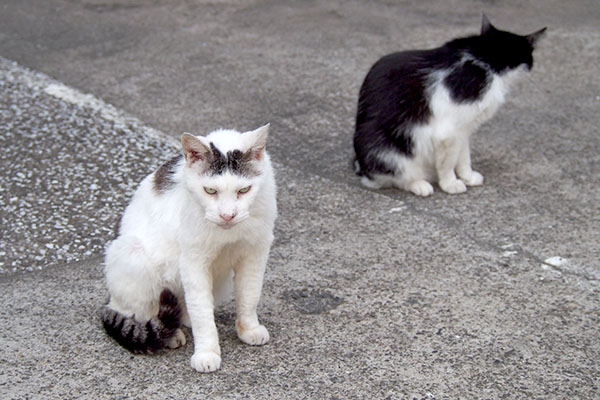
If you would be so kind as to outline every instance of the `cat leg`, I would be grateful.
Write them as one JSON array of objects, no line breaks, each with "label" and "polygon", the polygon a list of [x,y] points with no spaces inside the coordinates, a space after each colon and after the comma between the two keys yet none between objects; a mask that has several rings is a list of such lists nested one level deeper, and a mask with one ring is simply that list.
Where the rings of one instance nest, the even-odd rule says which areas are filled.
[{"label": "cat leg", "polygon": [[471,186],[475,186],[482,185],[484,181],[484,177],[478,172],[472,170],[471,165],[470,149],[468,140],[465,140],[462,146],[459,156],[456,168],[456,172],[458,176],[466,185]]},{"label": "cat leg", "polygon": [[433,186],[427,181],[428,175],[423,164],[422,159],[416,159],[399,163],[395,176],[395,186],[401,189],[409,191],[418,196],[426,197],[433,194],[434,190]]},{"label": "cat leg", "polygon": [[431,174],[428,170],[427,163],[421,155],[418,154],[414,157],[397,156],[392,159],[396,165],[396,170],[394,174],[394,186],[400,189],[407,190],[418,196],[426,197],[433,195],[433,186],[427,181],[431,178]]},{"label": "cat leg", "polygon": [[425,180],[416,180],[408,183],[407,189],[414,194],[419,196],[426,197],[432,195],[434,191],[433,187],[430,183]]},{"label": "cat leg", "polygon": [[460,146],[459,141],[454,138],[446,138],[438,141],[434,141],[435,165],[438,176],[438,182],[441,189],[448,193],[454,194],[466,192],[466,184],[457,178],[454,171],[458,161],[460,150]]},{"label": "cat leg", "polygon": [[182,254],[180,269],[182,282],[184,289],[186,306],[190,319],[194,344],[194,353],[191,359],[191,367],[200,372],[212,372],[217,370],[221,363],[221,356],[218,334],[214,318],[214,303],[212,291],[212,272],[209,263],[192,256]]},{"label": "cat leg", "polygon": [[[180,302],[171,291],[165,292],[161,282],[154,272],[158,267],[152,263],[152,259],[139,240],[134,237],[121,236],[108,247],[106,261],[106,282],[111,295],[110,303],[102,310],[102,321],[106,332],[126,348],[135,353],[153,353],[164,347],[177,348],[186,344],[185,336],[179,327]],[[160,298],[156,298],[156,293],[161,293]]]},{"label": "cat leg", "polygon": [[269,252],[271,241],[260,246],[247,249],[247,256],[243,258],[235,268],[234,284],[237,309],[236,329],[239,339],[245,343],[251,345],[262,345],[268,342],[270,338],[268,330],[258,322],[257,309],[262,289],[263,278]]},{"label": "cat leg", "polygon": [[392,186],[400,189],[409,191],[418,196],[430,196],[434,191],[433,186],[427,181],[428,177],[422,158],[418,157],[412,158],[392,152],[386,154],[385,162],[389,165],[394,165],[394,174],[374,175],[374,180],[385,183],[386,186]]},{"label": "cat leg", "polygon": [[158,300],[154,295],[162,289],[152,274],[152,260],[148,256],[141,241],[134,237],[128,236],[121,236],[110,244],[106,251],[105,270],[105,277],[110,296],[109,308],[128,316],[135,316],[136,321],[145,323],[158,314]]},{"label": "cat leg", "polygon": [[181,324],[186,327],[191,328],[191,320],[189,314],[187,310],[187,307],[185,303],[185,297],[183,297],[179,299],[179,303],[181,307],[182,312],[181,315]]},{"label": "cat leg", "polygon": [[185,335],[181,329],[177,329],[175,332],[174,336],[166,343],[167,347],[174,349],[184,346],[186,344],[186,340]]},{"label": "cat leg", "polygon": [[378,190],[380,189],[394,186],[393,176],[388,174],[375,174],[370,178],[364,175],[361,179],[361,184],[369,189]]}]

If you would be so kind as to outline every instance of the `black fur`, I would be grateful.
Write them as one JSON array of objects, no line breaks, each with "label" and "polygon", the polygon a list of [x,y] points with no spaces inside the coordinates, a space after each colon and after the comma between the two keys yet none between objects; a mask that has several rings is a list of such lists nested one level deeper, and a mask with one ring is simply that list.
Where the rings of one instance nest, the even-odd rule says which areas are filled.
[{"label": "black fur", "polygon": [[475,101],[480,98],[481,94],[487,87],[489,79],[489,74],[485,67],[479,66],[473,61],[465,61],[461,66],[456,68],[445,78],[444,82],[449,89],[453,100],[458,103]]},{"label": "black fur", "polygon": [[392,173],[392,169],[379,162],[372,155],[374,151],[393,149],[408,155],[412,155],[412,137],[404,133],[415,124],[427,122],[431,113],[429,109],[425,91],[428,72],[428,64],[425,56],[425,51],[395,53],[382,58],[371,68],[361,87],[359,98],[354,145],[361,172]]},{"label": "black fur", "polygon": [[134,353],[143,354],[151,354],[165,347],[167,340],[173,337],[176,331],[181,325],[181,315],[182,311],[178,303],[177,297],[168,289],[164,289],[160,296],[160,303],[158,315],[145,323],[138,322],[132,317],[129,318],[105,306],[101,311],[101,318],[104,328],[109,336],[113,337],[121,346]]},{"label": "black fur", "polygon": [[183,157],[183,155],[177,155],[166,162],[160,166],[154,175],[153,182],[153,187],[156,192],[160,194],[165,192],[172,188],[175,184],[175,181],[173,180],[173,176],[176,171],[177,166]]},{"label": "black fur", "polygon": [[227,170],[234,174],[245,176],[253,176],[258,174],[258,173],[251,163],[253,153],[251,149],[244,153],[239,150],[228,151],[225,156],[211,141],[210,146],[212,153],[212,157],[208,169],[208,173],[215,175],[221,174]]},{"label": "black fur", "polygon": [[524,64],[530,69],[533,64],[532,53],[535,43],[546,29],[527,36],[521,36],[508,32],[496,30],[483,15],[481,35],[455,39],[436,49],[407,51],[387,55],[376,62],[368,73],[360,89],[354,138],[355,166],[358,175],[370,177],[374,174],[394,174],[394,165],[388,165],[377,157],[382,152],[391,150],[409,156],[414,156],[412,129],[415,125],[427,123],[433,116],[429,105],[428,90],[433,81],[432,73],[443,71],[448,73],[443,82],[450,92],[452,99],[458,103],[478,101],[488,89],[494,74],[501,74]]}]

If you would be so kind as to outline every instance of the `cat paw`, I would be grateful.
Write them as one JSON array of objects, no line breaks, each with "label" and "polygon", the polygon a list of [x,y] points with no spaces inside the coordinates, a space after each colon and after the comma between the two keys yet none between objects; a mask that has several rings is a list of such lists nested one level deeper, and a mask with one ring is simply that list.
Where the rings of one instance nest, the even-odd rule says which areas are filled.
[{"label": "cat paw", "polygon": [[465,184],[462,180],[454,179],[449,181],[439,183],[442,190],[448,193],[453,194],[464,193],[467,189]]},{"label": "cat paw", "polygon": [[361,180],[361,184],[367,188],[375,190],[381,189],[382,187],[382,185],[374,180],[370,179],[366,177],[362,177]]},{"label": "cat paw", "polygon": [[410,183],[409,185],[409,189],[413,194],[424,197],[432,195],[434,191],[433,186],[428,182],[424,180],[418,180],[420,181],[415,181]]},{"label": "cat paw", "polygon": [[195,352],[191,358],[191,365],[196,371],[204,373],[213,372],[220,368],[221,361],[221,357],[217,354],[208,350],[207,352]]},{"label": "cat paw", "polygon": [[268,330],[262,325],[258,325],[257,327],[248,329],[242,329],[238,324],[237,331],[239,339],[243,342],[250,345],[255,345],[257,346],[266,344],[269,341],[270,337]]},{"label": "cat paw", "polygon": [[474,171],[470,171],[470,173],[459,175],[460,179],[468,186],[478,186],[483,184],[484,180],[484,179],[483,175],[478,172]]},{"label": "cat paw", "polygon": [[186,343],[186,339],[185,335],[181,329],[177,329],[173,337],[172,337],[168,340],[166,344],[168,348],[175,349],[184,346]]}]

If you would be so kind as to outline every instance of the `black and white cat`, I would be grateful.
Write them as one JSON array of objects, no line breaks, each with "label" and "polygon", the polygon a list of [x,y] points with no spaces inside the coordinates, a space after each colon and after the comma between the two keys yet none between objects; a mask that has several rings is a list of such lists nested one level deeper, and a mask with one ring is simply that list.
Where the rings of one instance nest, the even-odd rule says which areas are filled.
[{"label": "black and white cat", "polygon": [[430,182],[437,182],[442,190],[449,193],[466,192],[466,186],[483,184],[483,175],[471,169],[469,142],[470,135],[484,122],[491,118],[504,101],[511,80],[522,70],[531,70],[533,63],[532,51],[546,28],[529,35],[522,36],[496,29],[483,14],[481,35],[455,39],[436,49],[407,51],[387,55],[374,64],[364,80],[360,91],[354,139],[356,173],[362,177],[361,182],[369,188],[397,187],[421,196],[430,196],[434,189]]},{"label": "black and white cat", "polygon": [[265,147],[269,125],[243,134],[233,130],[218,130],[205,137],[183,134],[182,139],[183,155],[173,158],[143,180],[135,193],[122,218],[118,237],[106,248],[105,273],[111,302],[102,309],[101,316],[106,331],[127,349],[137,353],[151,353],[163,347],[175,348],[185,344],[185,336],[180,328],[181,323],[192,328],[195,349],[191,361],[192,368],[202,372],[210,372],[219,368],[221,362],[219,341],[213,314],[215,303],[226,298],[233,285],[237,309],[236,330],[241,341],[251,345],[262,345],[270,339],[267,329],[258,322],[257,311],[265,269],[273,237],[274,222],[277,215],[274,173]]}]

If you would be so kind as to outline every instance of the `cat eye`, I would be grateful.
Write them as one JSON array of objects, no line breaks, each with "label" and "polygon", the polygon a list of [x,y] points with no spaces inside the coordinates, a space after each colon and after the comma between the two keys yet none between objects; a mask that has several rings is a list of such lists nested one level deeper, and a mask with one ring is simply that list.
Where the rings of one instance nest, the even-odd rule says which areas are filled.
[{"label": "cat eye", "polygon": [[244,194],[246,193],[250,190],[251,186],[250,186],[242,188],[237,192],[240,194]]},{"label": "cat eye", "polygon": [[210,195],[213,195],[217,193],[217,190],[213,189],[214,188],[204,187],[205,192]]}]

